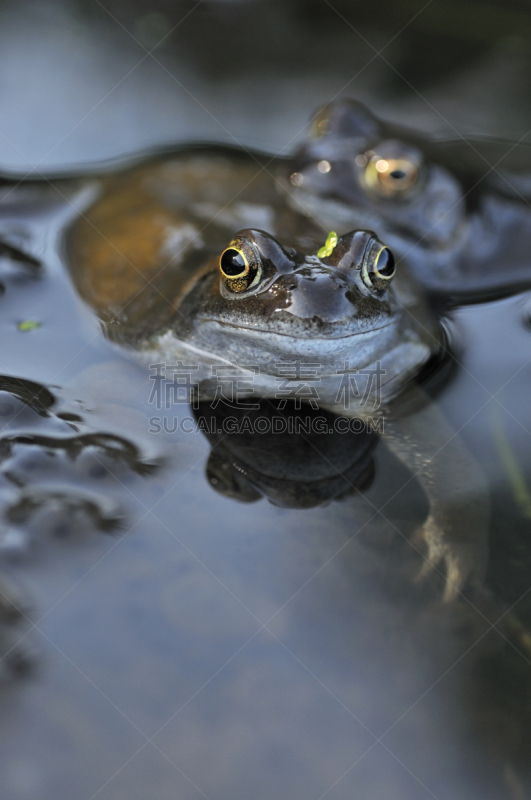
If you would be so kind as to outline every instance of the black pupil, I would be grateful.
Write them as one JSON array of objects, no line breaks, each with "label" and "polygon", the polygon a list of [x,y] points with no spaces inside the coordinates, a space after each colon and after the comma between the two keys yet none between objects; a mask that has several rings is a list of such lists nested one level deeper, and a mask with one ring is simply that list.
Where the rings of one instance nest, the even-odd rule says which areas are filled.
[{"label": "black pupil", "polygon": [[390,175],[393,179],[400,180],[405,179],[406,175],[405,171],[398,169],[394,169],[390,174]]},{"label": "black pupil", "polygon": [[235,249],[228,249],[223,254],[221,260],[221,268],[224,273],[229,276],[237,276],[244,272],[246,266],[245,261],[241,253]]},{"label": "black pupil", "polygon": [[389,249],[385,248],[380,254],[377,264],[377,269],[379,274],[384,277],[389,277],[393,275],[395,268],[395,260],[393,255]]}]

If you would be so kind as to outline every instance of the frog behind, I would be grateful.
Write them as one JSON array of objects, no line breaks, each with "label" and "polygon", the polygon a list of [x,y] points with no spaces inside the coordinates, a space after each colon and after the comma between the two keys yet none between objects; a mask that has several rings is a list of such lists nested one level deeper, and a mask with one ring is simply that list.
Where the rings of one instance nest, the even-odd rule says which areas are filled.
[{"label": "frog behind", "polygon": [[[356,227],[374,228],[413,270],[418,280],[431,291],[464,302],[499,296],[531,286],[531,211],[513,176],[500,170],[505,166],[504,158],[514,149],[508,143],[494,154],[480,140],[468,142],[432,142],[409,130],[381,122],[363,105],[353,100],[339,99],[324,107],[315,117],[307,140],[295,154],[284,174],[285,182],[293,207],[304,210],[326,226],[334,226],[341,232]],[[525,147],[521,145],[528,171],[531,158]]]}]

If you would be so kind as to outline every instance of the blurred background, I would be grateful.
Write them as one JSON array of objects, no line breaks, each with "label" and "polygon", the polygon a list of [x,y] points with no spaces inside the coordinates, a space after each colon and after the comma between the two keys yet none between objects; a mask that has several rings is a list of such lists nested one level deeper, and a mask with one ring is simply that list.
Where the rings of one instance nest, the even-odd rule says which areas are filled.
[{"label": "blurred background", "polygon": [[[528,664],[514,647],[498,658],[467,644],[476,629],[463,618],[420,616],[392,569],[397,548],[373,519],[380,497],[354,507],[356,526],[368,525],[366,540],[354,538],[352,507],[346,502],[310,510],[246,506],[212,491],[204,476],[210,447],[203,435],[168,437],[164,445],[174,458],[147,480],[124,463],[118,482],[87,454],[76,461],[24,451],[28,434],[65,436],[63,428],[84,417],[95,430],[124,425],[128,437],[147,430],[149,383],[146,372],[110,348],[89,312],[75,296],[45,216],[30,220],[51,242],[43,281],[24,274],[4,253],[0,263],[2,365],[8,402],[14,376],[48,384],[58,399],[49,418],[17,401],[20,449],[3,467],[51,487],[91,487],[125,506],[128,536],[113,538],[73,523],[67,538],[58,502],[26,529],[0,529],[8,571],[28,587],[37,666],[31,681],[0,684],[0,800],[163,800],[307,798],[386,800],[524,799],[529,785],[531,697]],[[340,95],[361,99],[381,117],[449,139],[478,135],[531,142],[531,15],[527,0],[63,0],[0,0],[0,169],[23,175],[70,171],[155,146],[192,140],[220,142],[287,155],[304,136],[311,112]],[[459,311],[457,333],[465,346],[464,367],[443,397],[444,409],[481,457],[499,494],[493,522],[491,587],[531,624],[529,443],[517,419],[529,420],[531,298],[524,295]],[[378,466],[383,497],[406,479],[397,462],[384,456]],[[414,529],[416,488],[395,501],[395,516]],[[514,464],[525,464],[524,495],[514,498]],[[12,648],[11,641],[0,616],[0,653]],[[496,450],[495,435],[505,444],[509,469]],[[22,320],[43,323],[30,333],[17,327]],[[275,618],[274,627],[264,632],[259,622]],[[373,730],[388,738],[375,748]]]},{"label": "blurred background", "polygon": [[530,84],[531,20],[528,0],[371,0],[198,0],[4,0],[0,4],[0,166],[23,171],[29,164],[48,169],[106,159],[157,144],[194,139],[228,142],[287,154],[303,134],[311,111],[340,94],[360,98],[385,117],[449,138],[478,133],[517,139],[526,135],[531,126]]}]

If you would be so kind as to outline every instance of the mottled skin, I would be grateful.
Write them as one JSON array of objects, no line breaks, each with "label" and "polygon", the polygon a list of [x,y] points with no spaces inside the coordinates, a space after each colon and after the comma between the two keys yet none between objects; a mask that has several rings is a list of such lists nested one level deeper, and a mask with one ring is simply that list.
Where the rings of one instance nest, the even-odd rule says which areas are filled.
[{"label": "mottled skin", "polygon": [[[419,396],[411,381],[439,347],[438,331],[424,305],[423,299],[404,274],[381,276],[376,267],[383,247],[373,233],[358,230],[342,236],[329,256],[306,255],[260,230],[241,230],[215,256],[200,264],[193,250],[168,267],[164,287],[144,286],[141,306],[131,299],[131,287],[123,259],[114,262],[123,282],[122,311],[115,312],[118,296],[113,293],[110,310],[107,289],[98,297],[98,288],[113,284],[112,262],[108,262],[107,283],[100,283],[100,265],[95,262],[95,283],[91,286],[91,261],[86,258],[76,261],[76,248],[71,248],[73,278],[105,323],[109,337],[138,349],[146,362],[182,363],[198,367],[193,376],[202,399],[213,399],[219,386],[228,397],[237,378],[244,386],[239,394],[275,398],[288,365],[307,365],[303,378],[322,407],[352,417],[383,419],[386,438],[391,449],[412,469],[429,498],[430,514],[419,533],[419,549],[425,550],[430,568],[442,561],[446,569],[446,598],[451,597],[470,582],[481,582],[485,565],[488,508],[481,476],[470,456],[462,449],[432,405]],[[220,271],[220,254],[227,248],[253,254],[255,278],[246,291],[234,291],[230,280]],[[356,373],[357,395],[340,393],[347,374]],[[385,372],[379,388],[371,377],[378,367]],[[138,266],[129,266],[135,282]],[[220,378],[218,367],[229,368]]]},{"label": "mottled skin", "polygon": [[[76,274],[76,283],[82,295],[107,320],[114,315],[120,316],[124,305],[128,303],[128,316],[142,316],[146,307],[146,298],[154,286],[164,295],[173,297],[184,290],[189,279],[196,280],[198,265],[204,264],[209,254],[218,254],[235,230],[248,227],[265,228],[289,244],[314,251],[323,242],[323,229],[301,213],[290,209],[285,203],[280,182],[274,176],[279,166],[269,158],[253,156],[232,148],[190,147],[169,157],[152,159],[115,175],[99,177],[97,201],[84,211],[69,233],[68,246]],[[158,314],[164,316],[172,309],[160,298]]]},{"label": "mottled skin", "polygon": [[464,302],[507,294],[531,286],[531,209],[528,203],[530,181],[508,170],[530,171],[531,147],[506,143],[469,142],[432,142],[408,130],[382,122],[360,103],[345,98],[331,103],[320,111],[313,122],[310,135],[294,155],[284,173],[285,184],[293,207],[311,214],[314,219],[340,233],[358,226],[376,229],[400,259],[406,260],[419,281],[431,291]]}]

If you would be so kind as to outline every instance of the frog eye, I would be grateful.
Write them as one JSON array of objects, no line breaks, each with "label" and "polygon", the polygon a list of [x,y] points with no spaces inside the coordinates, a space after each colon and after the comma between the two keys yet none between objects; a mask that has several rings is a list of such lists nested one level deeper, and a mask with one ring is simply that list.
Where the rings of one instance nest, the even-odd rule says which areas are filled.
[{"label": "frog eye", "polygon": [[249,265],[244,255],[240,250],[231,247],[226,249],[222,254],[220,261],[220,268],[224,276],[229,279],[242,278],[249,273]]},{"label": "frog eye", "polygon": [[366,160],[366,164],[363,177],[368,188],[386,197],[393,197],[407,194],[416,184],[419,170],[417,164],[405,158],[384,158],[377,154]]},{"label": "frog eye", "polygon": [[374,290],[382,291],[386,288],[396,271],[395,259],[392,252],[387,246],[383,245],[377,240],[373,240],[369,247],[364,259],[362,267],[362,279],[367,287]]},{"label": "frog eye", "polygon": [[252,247],[247,243],[240,241],[233,241],[228,248],[226,248],[220,256],[219,263],[220,272],[225,285],[231,292],[238,293],[244,292],[257,284],[261,277],[261,266],[259,260]]},{"label": "frog eye", "polygon": [[387,246],[383,246],[380,250],[378,254],[372,270],[375,277],[388,280],[392,278],[396,271],[395,260],[391,251]]}]

